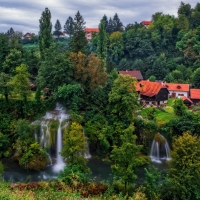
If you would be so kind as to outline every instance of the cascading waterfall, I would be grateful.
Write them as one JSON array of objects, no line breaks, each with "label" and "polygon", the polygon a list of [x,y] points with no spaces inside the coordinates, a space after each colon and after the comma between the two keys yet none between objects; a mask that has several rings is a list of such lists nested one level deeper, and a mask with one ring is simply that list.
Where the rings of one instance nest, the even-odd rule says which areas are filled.
[{"label": "cascading waterfall", "polygon": [[[89,147],[87,139],[85,141],[85,145],[86,153],[85,151],[84,156],[86,159],[90,159],[92,157],[90,153]],[[83,128],[83,135],[85,138],[85,132]]]},{"label": "cascading waterfall", "polygon": [[152,161],[153,162],[162,163],[162,160],[170,160],[169,154],[170,150],[169,145],[165,137],[160,134],[156,134],[153,141],[151,146],[150,157]]},{"label": "cascading waterfall", "polygon": [[[36,130],[34,136],[35,138],[39,143],[42,147],[49,149],[53,146],[55,147],[56,153],[55,151],[55,155],[52,159],[50,154],[49,157],[50,162],[49,165],[53,165],[53,170],[54,172],[58,172],[64,168],[65,164],[63,158],[60,154],[60,153],[62,149],[62,130],[68,126],[68,122],[69,116],[66,112],[61,106],[60,104],[56,104],[56,108],[52,111],[46,112],[46,114],[42,119],[32,123],[34,124],[38,124],[40,128],[38,132]],[[87,159],[91,158],[91,157],[87,140],[85,140],[85,145],[86,151],[83,156]],[[56,124],[57,122],[57,129],[54,130],[55,133],[52,133],[51,130],[52,123]],[[84,129],[83,131],[83,136],[85,136]]]}]

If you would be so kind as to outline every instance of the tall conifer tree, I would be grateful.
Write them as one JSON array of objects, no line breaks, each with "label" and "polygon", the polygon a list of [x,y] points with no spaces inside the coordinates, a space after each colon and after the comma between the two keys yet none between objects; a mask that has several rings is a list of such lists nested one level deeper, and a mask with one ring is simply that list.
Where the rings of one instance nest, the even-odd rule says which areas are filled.
[{"label": "tall conifer tree", "polygon": [[44,9],[46,10],[42,12],[42,15],[39,21],[40,25],[39,26],[40,30],[39,31],[39,51],[40,49],[41,58],[44,58],[44,52],[46,48],[49,48],[53,40],[52,35],[52,28],[51,17],[51,13],[49,9],[47,8]]},{"label": "tall conifer tree", "polygon": [[70,15],[66,22],[64,26],[64,32],[69,35],[70,39],[71,37],[72,36],[74,31],[73,23],[73,19]]},{"label": "tall conifer tree", "polygon": [[76,15],[75,16],[73,24],[74,30],[73,36],[71,37],[70,42],[69,41],[71,51],[76,53],[81,52],[85,53],[86,51],[87,40],[85,36],[85,23],[83,18],[79,11],[78,11]]},{"label": "tall conifer tree", "polygon": [[57,20],[54,27],[55,29],[55,30],[53,34],[53,35],[57,36],[57,38],[61,37],[59,36],[62,35],[61,28],[62,30],[62,27],[59,20],[57,18]]}]

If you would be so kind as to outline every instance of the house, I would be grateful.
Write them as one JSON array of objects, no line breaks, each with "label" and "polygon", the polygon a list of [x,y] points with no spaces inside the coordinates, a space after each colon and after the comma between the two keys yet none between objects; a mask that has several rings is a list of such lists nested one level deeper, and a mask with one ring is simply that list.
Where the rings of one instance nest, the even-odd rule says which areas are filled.
[{"label": "house", "polygon": [[152,25],[152,22],[150,21],[142,21],[140,24],[144,25],[147,29],[151,23]]},{"label": "house", "polygon": [[67,36],[65,32],[61,32],[61,34],[59,35],[53,34],[53,38],[55,39],[62,38],[66,38]]},{"label": "house", "polygon": [[99,31],[99,29],[97,28],[85,28],[85,34],[86,38],[88,41],[89,43],[92,38],[92,33],[98,33]]},{"label": "house", "polygon": [[185,84],[173,83],[164,83],[167,88],[169,92],[169,96],[173,98],[182,98],[183,96],[188,97],[189,97],[189,88],[190,88],[189,84]]},{"label": "house", "polygon": [[129,76],[134,77],[139,81],[143,80],[143,77],[140,71],[138,70],[126,70],[122,71],[118,71],[119,74],[127,75],[131,75]]},{"label": "house", "polygon": [[194,105],[200,105],[200,89],[190,89],[190,99],[193,101]]},{"label": "house", "polygon": [[157,105],[161,105],[165,103],[167,103],[168,99],[169,93],[168,89],[162,84],[164,83],[156,82],[152,82],[148,80],[143,80],[139,82],[138,81],[137,87],[136,89],[139,95],[139,99],[142,104],[144,105],[148,104],[153,105],[151,104]]},{"label": "house", "polygon": [[33,34],[27,32],[23,37],[25,39],[32,39],[33,35]]},{"label": "house", "polygon": [[189,99],[189,98],[184,96],[183,98],[182,96],[182,99],[184,103],[187,107],[191,107],[191,106],[193,103],[193,101]]}]

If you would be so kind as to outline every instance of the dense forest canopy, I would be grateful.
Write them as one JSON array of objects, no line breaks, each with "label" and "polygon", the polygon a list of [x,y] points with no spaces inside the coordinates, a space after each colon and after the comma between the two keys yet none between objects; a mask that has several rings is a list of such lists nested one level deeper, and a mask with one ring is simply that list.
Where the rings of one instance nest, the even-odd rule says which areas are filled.
[{"label": "dense forest canopy", "polygon": [[[199,180],[199,154],[200,114],[191,112],[179,100],[175,100],[172,113],[168,113],[172,117],[165,123],[159,124],[155,119],[155,114],[162,111],[153,108],[145,111],[145,119],[137,117],[137,113],[142,109],[138,102],[138,94],[136,90],[137,80],[130,76],[118,74],[118,70],[140,70],[144,79],[159,80],[174,83],[190,83],[193,88],[200,88],[200,2],[193,8],[188,4],[181,2],[176,17],[158,12],[152,15],[151,24],[147,27],[141,23],[135,22],[124,27],[117,13],[111,19],[104,15],[99,22],[99,33],[92,33],[92,39],[88,42],[85,36],[85,20],[78,10],[74,17],[69,16],[63,27],[58,18],[54,27],[51,22],[51,11],[47,8],[43,11],[39,20],[39,35],[30,34],[30,39],[22,38],[22,33],[11,28],[7,33],[0,33],[0,118],[0,158],[14,157],[22,167],[38,170],[45,168],[48,158],[46,150],[39,145],[34,138],[34,128],[31,122],[37,119],[49,109],[54,108],[56,102],[62,103],[67,109],[70,115],[70,122],[63,134],[63,149],[60,154],[66,159],[68,164],[60,175],[60,180],[72,186],[75,173],[77,182],[85,183],[84,174],[89,174],[85,158],[78,156],[78,152],[84,152],[83,145],[88,138],[92,152],[111,161],[114,177],[119,181],[109,192],[122,193],[133,196],[133,191],[137,194],[152,200],[159,199],[200,199]],[[163,177],[156,169],[150,167],[146,170],[145,181],[139,189],[135,190],[136,170],[139,166],[149,163],[149,157],[150,143],[158,132],[164,134],[173,144],[172,159],[178,160],[170,162],[168,175]],[[189,163],[186,169],[181,160],[182,155]],[[82,135],[83,126],[88,137]],[[188,161],[186,157],[193,157],[194,161]],[[52,130],[57,127],[56,123],[51,125]],[[182,152],[182,146],[188,150]],[[36,162],[36,158],[40,158],[41,162]],[[62,37],[64,32],[69,37]],[[187,177],[181,178],[184,173]]]}]

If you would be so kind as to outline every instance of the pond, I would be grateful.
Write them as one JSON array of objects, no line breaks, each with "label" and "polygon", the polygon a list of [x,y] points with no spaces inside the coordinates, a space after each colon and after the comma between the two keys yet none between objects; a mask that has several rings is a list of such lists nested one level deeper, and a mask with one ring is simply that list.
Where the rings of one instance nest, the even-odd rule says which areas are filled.
[{"label": "pond", "polygon": [[[18,164],[18,163],[10,159],[5,159],[1,160],[5,167],[5,171],[3,175],[5,181],[8,181],[14,183],[19,182],[40,181],[46,181],[55,179],[58,177],[58,173],[54,169],[54,165],[47,166],[44,170],[40,171],[28,170],[21,168]],[[112,171],[109,163],[103,162],[100,160],[96,158],[90,158],[88,161],[88,167],[91,169],[92,173],[91,178],[96,181],[98,182],[104,180],[109,180],[111,177]],[[144,166],[137,169],[136,173],[138,177],[137,183],[141,183],[144,179],[144,168],[148,166]],[[163,172],[165,173],[167,171],[168,167],[167,163],[164,161],[161,163],[152,163],[152,164]]]}]

